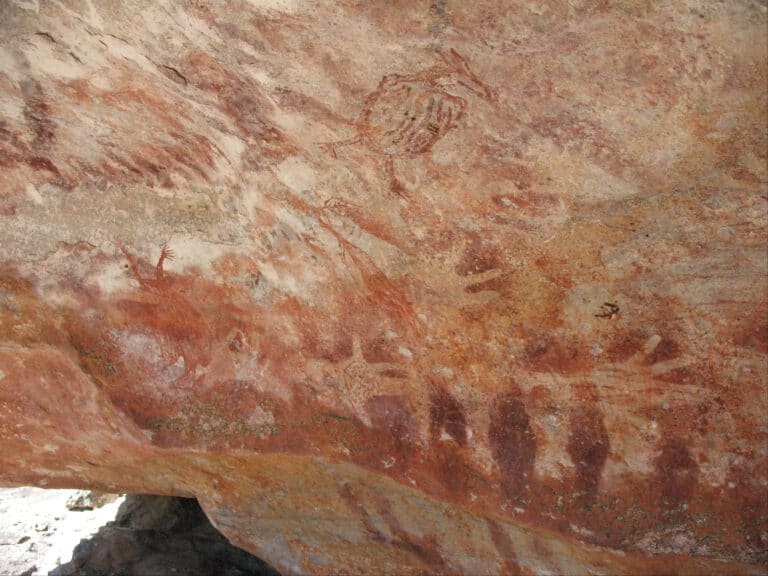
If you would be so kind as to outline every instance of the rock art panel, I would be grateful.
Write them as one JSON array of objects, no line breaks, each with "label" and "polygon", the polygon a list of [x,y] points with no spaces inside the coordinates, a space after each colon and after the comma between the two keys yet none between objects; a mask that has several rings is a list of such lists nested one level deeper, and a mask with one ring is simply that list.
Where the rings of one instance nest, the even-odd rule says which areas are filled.
[{"label": "rock art panel", "polygon": [[10,0],[0,10],[0,482],[198,498],[213,523],[231,540],[285,573],[646,574],[668,573],[761,574],[768,556],[768,378],[768,257],[766,7],[759,1],[663,3],[547,0],[536,5],[491,2],[371,3],[240,1],[230,3],[125,1],[41,2]]},{"label": "rock art panel", "polygon": [[353,125],[358,135],[352,139],[325,144],[327,148],[335,157],[337,147],[362,143],[373,152],[384,157],[384,163],[391,190],[399,196],[407,196],[404,186],[397,178],[395,170],[395,158],[407,158],[427,153],[436,142],[457,125],[469,105],[466,99],[451,92],[457,88],[466,90],[478,97],[493,101],[493,92],[471,71],[468,61],[454,50],[437,51],[443,63],[412,75],[391,74],[382,78],[376,90],[366,97],[363,111]]}]

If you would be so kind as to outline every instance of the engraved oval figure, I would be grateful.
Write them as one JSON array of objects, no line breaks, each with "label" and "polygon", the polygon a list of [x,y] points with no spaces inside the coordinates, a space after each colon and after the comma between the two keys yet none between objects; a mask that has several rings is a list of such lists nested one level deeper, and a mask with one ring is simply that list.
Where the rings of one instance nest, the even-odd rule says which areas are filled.
[{"label": "engraved oval figure", "polygon": [[468,103],[463,98],[447,94],[436,87],[420,81],[403,81],[398,75],[385,77],[381,83],[375,99],[366,106],[362,119],[367,129],[364,136],[368,146],[384,154],[397,156],[419,154],[430,150],[434,143],[452,128],[465,111]]},{"label": "engraved oval figure", "polygon": [[467,91],[493,104],[497,96],[472,72],[466,59],[452,49],[448,51],[437,51],[442,62],[428,69],[409,75],[392,74],[383,77],[376,90],[367,97],[362,112],[353,124],[358,135],[350,139],[324,143],[323,147],[335,157],[337,148],[362,143],[370,150],[385,157],[384,169],[389,180],[391,191],[404,198],[407,192],[395,173],[394,159],[398,157],[413,157],[429,151],[435,143],[457,124],[467,107],[467,101],[453,92],[457,90]]}]

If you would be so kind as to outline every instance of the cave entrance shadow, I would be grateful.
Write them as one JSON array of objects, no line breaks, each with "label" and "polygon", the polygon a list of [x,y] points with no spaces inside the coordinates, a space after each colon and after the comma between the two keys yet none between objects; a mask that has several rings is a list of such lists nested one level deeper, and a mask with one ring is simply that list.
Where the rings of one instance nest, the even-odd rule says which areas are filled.
[{"label": "cave entrance shadow", "polygon": [[102,527],[92,538],[82,540],[75,548],[71,561],[50,572],[50,576],[166,576],[176,574],[186,576],[280,576],[279,572],[262,560],[233,545],[212,525],[195,499],[151,495],[129,494],[119,509],[115,520]]}]

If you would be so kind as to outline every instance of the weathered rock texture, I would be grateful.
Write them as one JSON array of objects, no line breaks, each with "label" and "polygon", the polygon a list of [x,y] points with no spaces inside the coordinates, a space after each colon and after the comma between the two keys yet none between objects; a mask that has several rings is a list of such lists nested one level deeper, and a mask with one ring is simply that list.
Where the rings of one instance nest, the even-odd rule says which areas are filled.
[{"label": "weathered rock texture", "polygon": [[762,573],[766,559],[768,297],[766,291],[766,3],[754,0],[389,1],[8,0],[0,4],[0,475],[2,482],[194,496],[226,537],[287,573],[569,573]]}]

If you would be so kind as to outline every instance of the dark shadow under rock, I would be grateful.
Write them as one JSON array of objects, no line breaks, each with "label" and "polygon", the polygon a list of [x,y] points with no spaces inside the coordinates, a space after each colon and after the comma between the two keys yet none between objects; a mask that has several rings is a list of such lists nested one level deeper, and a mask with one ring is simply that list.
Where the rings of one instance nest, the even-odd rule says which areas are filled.
[{"label": "dark shadow under rock", "polygon": [[128,495],[119,510],[116,519],[100,529],[91,539],[81,541],[74,550],[72,560],[51,572],[49,576],[163,576],[175,574],[189,576],[279,576],[278,572],[258,558],[231,544],[213,527],[195,499],[142,495]]}]

